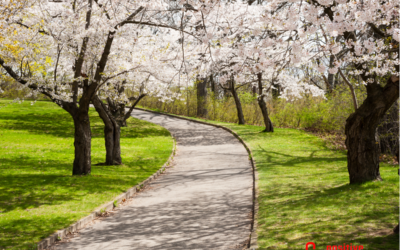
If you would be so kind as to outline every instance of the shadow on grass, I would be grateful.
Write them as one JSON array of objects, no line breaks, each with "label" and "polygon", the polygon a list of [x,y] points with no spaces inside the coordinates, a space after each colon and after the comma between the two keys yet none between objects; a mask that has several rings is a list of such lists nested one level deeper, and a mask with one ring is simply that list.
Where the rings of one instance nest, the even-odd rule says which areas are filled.
[{"label": "shadow on grass", "polygon": [[372,182],[356,185],[349,185],[346,155],[344,151],[333,151],[326,147],[326,143],[316,137],[297,130],[289,129],[276,129],[276,133],[260,133],[260,128],[249,126],[235,126],[228,126],[233,128],[251,147],[260,177],[259,203],[260,207],[258,220],[260,249],[304,249],[306,243],[311,241],[316,243],[318,250],[326,249],[326,245],[337,245],[350,244],[363,245],[365,249],[398,249],[399,241],[398,235],[393,235],[392,230],[398,222],[398,182],[397,169],[381,164],[382,182]]},{"label": "shadow on grass", "polygon": [[[57,205],[70,200],[82,200],[85,195],[117,188],[121,185],[126,186],[151,174],[163,163],[161,160],[147,159],[126,160],[124,166],[92,166],[92,175],[83,177],[70,175],[66,170],[70,169],[72,165],[54,160],[46,160],[47,164],[45,166],[37,164],[37,158],[29,158],[25,156],[24,160],[14,160],[2,159],[2,165],[0,165],[0,171],[15,167],[17,162],[19,164],[18,168],[21,172],[25,170],[37,173],[15,174],[10,174],[2,175],[0,179],[0,209],[1,213],[5,213],[13,210],[19,208],[23,210],[37,208],[43,205]],[[77,196],[78,191],[83,194]],[[124,192],[124,189],[120,189],[119,192]],[[75,195],[68,195],[69,193]]]},{"label": "shadow on grass", "polygon": [[[13,246],[13,249],[29,249],[28,245],[50,235],[54,230],[65,227],[89,213],[95,208],[142,181],[156,171],[163,164],[170,154],[172,146],[169,131],[149,123],[131,118],[126,128],[121,128],[121,145],[123,149],[122,155],[124,165],[116,166],[92,166],[92,175],[83,177],[71,175],[73,156],[73,136],[74,132],[73,123],[70,115],[53,104],[44,102],[31,106],[26,103],[12,105],[0,111],[0,243],[0,249]],[[90,110],[92,133],[92,164],[100,162],[105,155],[103,133],[104,126],[94,109]],[[63,138],[68,140],[60,140],[55,138]]]},{"label": "shadow on grass", "polygon": [[338,245],[349,244],[364,245],[364,249],[382,249],[398,250],[399,242],[398,235],[393,235],[392,230],[398,222],[398,182],[397,169],[381,165],[383,181],[354,185],[348,185],[347,159],[344,151],[333,151],[326,147],[326,142],[304,132],[292,129],[276,129],[275,133],[262,133],[260,127],[250,126],[242,126],[219,123],[234,130],[250,145],[255,159],[260,178],[259,202],[260,206],[258,223],[259,227],[258,233],[261,249],[304,249],[306,243],[310,241],[317,243],[317,250],[326,249],[326,245]]},{"label": "shadow on grass", "polygon": [[[170,136],[170,133],[166,130],[160,127],[155,126],[153,125],[149,126],[147,122],[140,120],[132,118],[128,118],[128,124],[129,130],[126,128],[121,128],[121,137],[137,138],[141,138],[157,136]],[[100,128],[103,129],[103,127]]]},{"label": "shadow on grass", "polygon": [[[1,114],[1,119],[8,122],[1,125],[1,129],[25,131],[34,134],[45,134],[65,138],[74,138],[74,125],[72,119],[67,112],[64,113],[56,112],[50,113],[35,113],[19,115],[15,114]],[[126,127],[121,128],[121,137],[136,138],[140,138],[169,135],[168,132],[154,126],[150,126],[142,121],[131,118],[130,117],[128,125],[129,129],[125,128]],[[92,133],[92,138],[103,138],[103,134],[104,126],[101,120],[93,110],[90,111],[90,118]]]},{"label": "shadow on grass", "polygon": [[[312,186],[303,183],[283,184],[287,187],[278,186],[276,189],[260,190],[259,201],[266,201],[261,208],[261,219],[259,223],[262,229],[261,238],[273,237],[275,242],[286,242],[288,249],[304,249],[305,244],[311,241],[317,244],[317,249],[324,249],[328,245],[337,245],[345,243],[349,244],[364,245],[364,249],[398,249],[399,240],[398,235],[393,235],[392,230],[397,223],[396,219],[398,212],[398,207],[395,202],[388,202],[399,194],[395,190],[381,191],[383,183],[373,183],[377,185],[353,185],[345,184],[332,188],[324,188],[324,184]],[[273,246],[265,249],[282,249]],[[380,199],[375,199],[378,194]],[[285,197],[283,200],[278,197]]]},{"label": "shadow on grass", "polygon": [[[33,238],[34,240],[39,241],[45,238],[55,231],[48,227],[49,223],[53,225],[60,225],[65,224],[66,220],[73,224],[73,221],[66,215],[61,215],[57,216],[53,216],[48,218],[37,216],[33,223],[32,219],[25,219],[21,218],[12,220],[8,222],[2,224],[3,227],[7,228],[7,234],[2,234],[0,230],[0,245],[1,249],[14,249],[37,250],[37,244],[32,243]],[[30,231],[34,231],[35,233],[27,234],[27,227],[29,227]],[[14,247],[18,245],[18,248]],[[30,239],[32,240],[27,240],[27,238]]]},{"label": "shadow on grass", "polygon": [[[258,150],[254,151],[260,151],[266,161],[261,162],[257,161],[261,164],[273,165],[277,165],[288,167],[294,167],[298,165],[306,163],[308,164],[319,163],[324,162],[325,163],[341,161],[346,161],[346,156],[340,157],[328,157],[330,156],[323,157],[313,156],[318,152],[326,152],[326,150],[313,150],[309,156],[295,156],[288,154],[278,152],[268,151],[258,145]],[[277,156],[279,161],[283,157],[286,159],[285,162],[277,161]]]},{"label": "shadow on grass", "polygon": [[[126,189],[137,184],[156,171],[162,164],[163,160],[150,160],[140,159],[125,162],[135,167],[121,166],[92,166],[93,174],[89,176],[73,176],[69,174],[60,174],[68,171],[56,171],[63,168],[70,169],[70,164],[63,164],[59,162],[47,160],[48,164],[44,167],[39,165],[32,165],[28,163],[35,159],[27,159],[23,163],[25,168],[32,168],[41,169],[43,174],[38,173],[2,175],[0,179],[0,226],[0,250],[9,246],[19,246],[15,249],[26,249],[21,247],[24,240],[28,242],[37,241],[46,237],[52,233],[54,229],[60,229],[71,224],[75,221],[110,199],[98,198],[93,199],[94,196],[113,193],[118,194],[126,191]],[[14,161],[3,161],[2,168],[7,168],[13,165]],[[28,217],[20,220],[19,216]],[[59,174],[52,174],[52,172],[62,172]],[[50,214],[42,214],[49,210]]]},{"label": "shadow on grass", "polygon": [[391,167],[381,166],[384,182],[369,183],[358,185],[348,185],[347,159],[344,151],[333,151],[326,147],[326,142],[304,132],[293,129],[278,129],[273,133],[262,133],[260,127],[223,124],[238,133],[250,146],[256,161],[257,169],[260,175],[259,214],[259,240],[261,249],[304,249],[306,243],[310,241],[317,243],[317,250],[326,249],[326,245],[336,245],[355,242],[359,245],[364,245],[364,249],[398,249],[399,242],[398,235],[393,235],[391,230],[398,222],[398,181],[397,170]]}]

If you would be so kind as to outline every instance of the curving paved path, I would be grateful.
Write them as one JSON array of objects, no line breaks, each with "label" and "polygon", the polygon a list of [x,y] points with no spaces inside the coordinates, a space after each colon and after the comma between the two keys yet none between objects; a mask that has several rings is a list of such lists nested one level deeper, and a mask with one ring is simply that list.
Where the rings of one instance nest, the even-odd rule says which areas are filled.
[{"label": "curving paved path", "polygon": [[250,231],[252,204],[252,171],[247,152],[243,146],[233,135],[222,129],[217,128],[180,119],[138,110],[134,110],[133,116],[162,126],[170,131],[177,141],[177,151],[172,168],[151,183],[148,188],[138,194],[132,201],[113,216],[81,231],[79,236],[64,244],[59,245],[56,249],[102,249],[141,249],[170,250],[185,249],[243,249],[249,237]]}]

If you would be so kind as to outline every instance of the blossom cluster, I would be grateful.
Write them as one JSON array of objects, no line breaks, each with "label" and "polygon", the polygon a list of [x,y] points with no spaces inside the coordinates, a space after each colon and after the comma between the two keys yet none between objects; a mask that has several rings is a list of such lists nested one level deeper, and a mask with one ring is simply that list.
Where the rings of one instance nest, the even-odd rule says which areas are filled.
[{"label": "blossom cluster", "polygon": [[[398,28],[399,4],[396,0],[356,0],[352,1],[336,0],[289,0],[272,0],[259,5],[246,2],[205,0],[201,1],[125,0],[106,1],[68,0],[53,2],[46,0],[34,0],[10,17],[0,19],[0,26],[8,28],[0,30],[0,58],[37,91],[48,93],[53,100],[71,102],[74,94],[73,83],[78,82],[80,95],[86,85],[96,84],[99,95],[125,103],[129,101],[128,92],[139,92],[159,97],[162,101],[169,101],[180,96],[173,90],[191,84],[199,77],[214,75],[217,82],[223,86],[233,79],[240,84],[255,83],[257,74],[262,74],[264,89],[270,89],[272,85],[282,85],[282,98],[299,97],[305,92],[317,96],[323,96],[324,92],[316,86],[309,83],[304,74],[292,74],[296,69],[311,68],[319,75],[337,74],[340,69],[346,68],[347,75],[362,76],[364,84],[373,84],[379,76],[398,75],[400,32]],[[106,64],[99,80],[97,70]],[[75,70],[82,58],[81,73]],[[115,91],[123,85],[127,92]],[[109,52],[105,53],[109,44]]]}]

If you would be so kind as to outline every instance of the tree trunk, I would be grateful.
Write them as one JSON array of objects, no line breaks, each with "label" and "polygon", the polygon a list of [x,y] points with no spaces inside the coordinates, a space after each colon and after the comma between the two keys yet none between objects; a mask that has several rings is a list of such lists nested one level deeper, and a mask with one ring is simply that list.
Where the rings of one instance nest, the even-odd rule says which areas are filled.
[{"label": "tree trunk", "polygon": [[241,104],[240,100],[238,96],[237,91],[235,88],[235,86],[234,81],[232,76],[232,79],[230,83],[230,89],[232,93],[235,103],[237,110],[238,120],[238,124],[240,125],[244,125],[245,123],[245,121]]},{"label": "tree trunk", "polygon": [[127,127],[127,123],[125,118],[124,120],[124,118],[126,114],[126,106],[124,104],[120,104],[119,106],[118,104],[118,110],[119,112],[115,114],[112,114],[114,118],[114,119],[118,124],[119,127]]},{"label": "tree trunk", "polygon": [[378,83],[367,84],[367,97],[361,106],[347,119],[345,128],[347,152],[348,170],[350,178],[350,184],[374,180],[381,180],[379,168],[379,145],[376,136],[377,127],[380,121],[387,111],[398,98],[399,92],[399,78],[393,75],[388,81],[385,87],[381,87]]},{"label": "tree trunk", "polygon": [[358,103],[356,94],[353,86],[348,80],[343,73],[339,67],[338,72],[342,77],[344,81],[348,86],[352,95],[353,104],[354,108],[354,110],[357,110],[358,108]]},{"label": "tree trunk", "polygon": [[213,74],[211,74],[210,77],[210,86],[212,93],[214,93],[215,95],[216,85],[214,81]]},{"label": "tree trunk", "polygon": [[106,161],[104,165],[119,165],[122,163],[120,145],[120,128],[106,105],[102,103],[102,102],[96,94],[92,99],[92,103],[94,104],[95,108],[103,122],[105,126],[104,129],[104,133],[106,153]]},{"label": "tree trunk", "polygon": [[101,101],[97,95],[92,98],[92,101],[99,115],[103,121],[105,126],[104,131],[105,136],[106,156],[106,161],[104,165],[118,165],[122,164],[121,151],[120,141],[121,131],[121,127],[127,127],[126,121],[129,117],[134,108],[139,102],[143,98],[147,95],[141,93],[127,113],[125,104],[120,104],[116,103],[109,98],[107,100],[108,106]]},{"label": "tree trunk", "polygon": [[210,77],[210,87],[212,95],[211,93],[210,97],[211,95],[213,105],[212,106],[213,114],[213,118],[211,119],[215,120],[216,118],[216,100],[218,96],[218,92],[216,91],[217,85],[215,83],[213,76],[213,74],[211,74]]},{"label": "tree trunk", "polygon": [[265,130],[264,128],[263,132],[274,132],[274,130],[272,122],[269,117],[267,108],[266,103],[264,99],[264,96],[260,96],[257,98],[258,104],[262,112],[264,122],[265,126]]},{"label": "tree trunk", "polygon": [[73,117],[75,129],[74,141],[75,151],[75,158],[73,164],[73,175],[89,175],[91,172],[91,131],[88,112],[81,111],[80,109],[74,117]]},{"label": "tree trunk", "polygon": [[[328,85],[329,86],[327,86],[329,90],[329,92],[332,92],[334,88],[334,79],[335,75],[330,73],[328,73],[328,79],[327,77]],[[333,67],[334,60],[334,56],[332,54],[330,57],[330,62],[329,66],[330,68]]]},{"label": "tree trunk", "polygon": [[121,151],[120,143],[121,131],[120,126],[117,124],[119,123],[114,123],[114,139],[113,144],[114,142],[113,153],[113,164],[116,165],[120,165],[122,164]]},{"label": "tree trunk", "polygon": [[253,98],[254,97],[256,97],[257,91],[257,87],[255,86],[251,86],[251,90]]},{"label": "tree trunk", "polygon": [[266,97],[262,90],[263,90],[262,83],[262,73],[258,73],[257,75],[258,79],[258,87],[259,95],[257,99],[258,103],[259,106],[262,112],[264,122],[265,126],[265,130],[262,132],[274,132],[273,125],[269,117],[266,103],[265,99]]},{"label": "tree trunk", "polygon": [[206,79],[197,79],[197,116],[200,117],[206,117],[207,115],[207,110],[206,106],[207,100],[207,88],[206,90],[207,83]]},{"label": "tree trunk", "polygon": [[114,153],[113,155],[114,149],[114,127],[111,121],[109,121],[110,123],[106,122],[105,123],[103,118],[104,126],[104,134],[105,142],[106,156],[106,160],[104,165],[114,165]]}]

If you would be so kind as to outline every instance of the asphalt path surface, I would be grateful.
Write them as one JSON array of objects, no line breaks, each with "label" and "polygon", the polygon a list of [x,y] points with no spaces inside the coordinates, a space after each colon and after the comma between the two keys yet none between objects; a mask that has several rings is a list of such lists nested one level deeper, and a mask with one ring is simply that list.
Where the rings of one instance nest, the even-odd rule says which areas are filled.
[{"label": "asphalt path surface", "polygon": [[136,196],[126,205],[113,215],[80,231],[79,236],[72,238],[70,242],[58,245],[55,249],[99,249],[103,250],[112,249],[152,249],[159,250],[174,249],[244,249],[249,238],[251,222],[253,181],[251,165],[245,148],[233,135],[223,129],[167,116],[138,110],[132,112],[133,117],[161,125],[170,131],[177,141],[177,152],[172,165],[166,172],[155,180],[143,191]]}]

